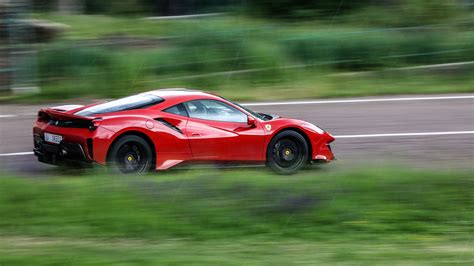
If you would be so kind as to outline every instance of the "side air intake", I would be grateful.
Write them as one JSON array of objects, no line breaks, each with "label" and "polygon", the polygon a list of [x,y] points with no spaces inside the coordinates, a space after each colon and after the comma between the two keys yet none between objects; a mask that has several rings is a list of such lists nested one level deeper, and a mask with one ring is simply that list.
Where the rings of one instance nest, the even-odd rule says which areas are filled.
[{"label": "side air intake", "polygon": [[160,118],[156,118],[155,120],[170,128],[175,131],[181,134],[183,134],[183,132],[177,127],[165,120],[166,119]]}]

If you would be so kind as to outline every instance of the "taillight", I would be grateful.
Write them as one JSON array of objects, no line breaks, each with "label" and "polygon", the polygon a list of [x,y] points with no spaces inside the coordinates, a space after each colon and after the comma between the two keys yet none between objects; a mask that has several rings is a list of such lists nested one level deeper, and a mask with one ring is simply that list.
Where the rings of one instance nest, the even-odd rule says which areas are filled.
[{"label": "taillight", "polygon": [[38,122],[42,122],[46,123],[50,121],[48,120],[50,120],[48,115],[44,112],[43,111],[39,111],[37,116],[37,120]]},{"label": "taillight", "polygon": [[96,130],[99,126],[102,120],[103,119],[95,119],[91,121],[90,120],[89,126],[89,130],[92,131]]}]

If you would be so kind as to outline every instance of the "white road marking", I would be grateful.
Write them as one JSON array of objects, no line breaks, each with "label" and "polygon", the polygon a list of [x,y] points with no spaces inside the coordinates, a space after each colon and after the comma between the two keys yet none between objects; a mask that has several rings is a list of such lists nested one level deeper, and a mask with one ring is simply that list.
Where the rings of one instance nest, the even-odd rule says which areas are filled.
[{"label": "white road marking", "polygon": [[416,136],[428,136],[449,135],[455,135],[470,134],[474,134],[474,131],[450,131],[448,132],[427,132],[419,133],[421,132],[413,133],[398,133],[376,134],[372,134],[350,135],[345,135],[333,136],[337,139],[348,138],[364,138],[385,137],[395,137]]},{"label": "white road marking", "polygon": [[248,106],[265,106],[288,105],[295,105],[318,104],[326,104],[349,103],[355,103],[378,102],[385,102],[408,101],[416,101],[439,100],[444,100],[467,99],[474,99],[474,95],[463,95],[461,96],[449,96],[415,97],[391,98],[370,98],[364,99],[328,100],[301,101],[273,102],[267,102],[247,103],[241,105]]},{"label": "white road marking", "polygon": [[28,114],[10,114],[0,115],[0,118],[10,118],[14,117],[27,116],[34,116],[37,114],[35,113],[32,113]]},{"label": "white road marking", "polygon": [[18,156],[28,155],[32,155],[35,153],[31,152],[18,152],[16,153],[8,153],[0,154],[0,157]]},{"label": "white road marking", "polygon": [[[333,135],[335,136],[337,142],[337,139],[341,139],[346,138],[346,139],[355,138],[362,138],[385,137],[399,137],[422,136],[428,136],[451,135],[474,134],[474,131],[448,131],[446,132],[427,132],[405,133],[396,133],[376,134],[372,134],[350,135]],[[8,153],[0,154],[0,157],[21,156],[28,155],[32,155],[35,153],[31,152],[18,152],[16,153]]]}]

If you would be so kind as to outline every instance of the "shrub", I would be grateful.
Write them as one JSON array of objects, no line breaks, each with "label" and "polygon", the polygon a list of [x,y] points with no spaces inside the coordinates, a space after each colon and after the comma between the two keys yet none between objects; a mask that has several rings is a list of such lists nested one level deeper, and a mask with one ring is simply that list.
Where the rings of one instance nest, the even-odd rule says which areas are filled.
[{"label": "shrub", "polygon": [[315,64],[329,62],[333,62],[336,68],[352,70],[357,70],[381,67],[388,67],[400,64],[404,65],[409,64],[426,64],[447,62],[459,59],[459,54],[465,53],[468,49],[469,37],[460,38],[455,42],[448,43],[445,40],[450,38],[442,37],[440,32],[436,34],[430,31],[416,32],[382,31],[373,31],[371,32],[365,32],[349,34],[323,34],[316,36],[301,36],[294,38],[284,40],[282,44],[284,46],[288,56],[306,64]]},{"label": "shrub", "polygon": [[[43,93],[57,94],[56,97],[62,96],[62,97],[83,95],[98,96],[116,96],[126,94],[140,88],[138,81],[142,81],[142,64],[138,62],[132,57],[127,57],[119,53],[101,48],[95,48],[75,46],[60,44],[39,53],[39,77],[44,88]],[[58,88],[62,88],[58,94]],[[48,87],[52,90],[48,92]],[[57,84],[61,85],[56,88]]]}]

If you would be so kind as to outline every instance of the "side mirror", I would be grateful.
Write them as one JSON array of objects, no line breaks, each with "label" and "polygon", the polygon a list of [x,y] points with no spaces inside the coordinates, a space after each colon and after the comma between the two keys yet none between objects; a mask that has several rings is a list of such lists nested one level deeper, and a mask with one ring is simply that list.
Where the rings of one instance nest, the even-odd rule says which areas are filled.
[{"label": "side mirror", "polygon": [[255,118],[251,116],[247,116],[247,124],[251,127],[255,127],[257,122],[256,123],[256,119]]}]

